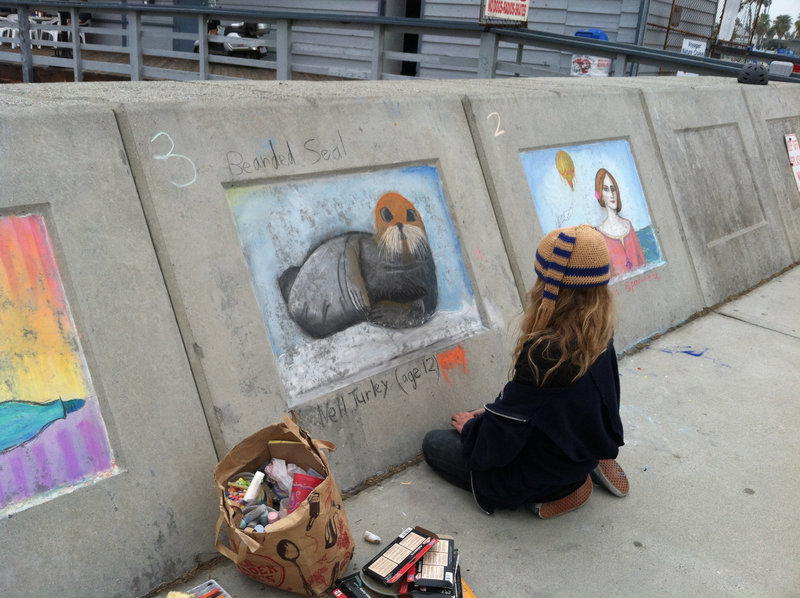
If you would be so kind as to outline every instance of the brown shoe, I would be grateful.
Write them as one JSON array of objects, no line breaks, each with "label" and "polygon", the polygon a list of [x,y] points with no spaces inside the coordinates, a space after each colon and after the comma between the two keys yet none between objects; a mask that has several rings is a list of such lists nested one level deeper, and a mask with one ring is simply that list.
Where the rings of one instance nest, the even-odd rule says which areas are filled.
[{"label": "brown shoe", "polygon": [[606,487],[612,494],[619,497],[623,497],[627,495],[629,490],[629,483],[626,474],[619,464],[613,459],[600,460],[598,465],[590,476],[597,482]]},{"label": "brown shoe", "polygon": [[579,488],[563,498],[553,501],[542,503],[538,503],[534,505],[533,512],[542,519],[550,519],[581,507],[589,498],[593,489],[592,479],[588,475],[586,480]]}]

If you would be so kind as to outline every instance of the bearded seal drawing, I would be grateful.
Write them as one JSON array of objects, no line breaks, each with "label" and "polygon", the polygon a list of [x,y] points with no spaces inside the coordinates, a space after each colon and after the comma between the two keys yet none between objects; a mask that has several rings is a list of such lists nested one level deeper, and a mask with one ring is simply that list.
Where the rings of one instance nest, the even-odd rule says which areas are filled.
[{"label": "bearded seal drawing", "polygon": [[327,239],[311,250],[301,265],[289,268],[279,277],[279,285],[291,318],[307,333],[315,338],[322,338],[361,322],[397,329],[415,327],[427,322],[435,313],[438,293],[435,266],[422,219],[412,203],[397,192],[383,194],[376,204],[373,215],[374,233],[349,232]]}]

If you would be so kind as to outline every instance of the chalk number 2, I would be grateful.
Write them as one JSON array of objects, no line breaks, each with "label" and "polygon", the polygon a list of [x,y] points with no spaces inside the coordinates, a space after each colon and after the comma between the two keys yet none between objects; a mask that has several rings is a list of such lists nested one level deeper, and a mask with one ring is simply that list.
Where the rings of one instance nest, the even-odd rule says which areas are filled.
[{"label": "chalk number 2", "polygon": [[174,181],[170,181],[173,185],[180,188],[189,186],[195,182],[197,178],[197,169],[193,161],[189,158],[183,155],[174,153],[173,152],[175,146],[174,142],[166,132],[160,132],[151,139],[151,143],[155,142],[159,137],[164,136],[169,140],[170,146],[169,150],[163,154],[154,154],[153,157],[156,160],[162,160],[166,161],[170,158],[176,158],[187,161],[193,170],[193,176],[188,182],[178,183]]},{"label": "chalk number 2", "polygon": [[501,128],[501,120],[500,116],[498,112],[491,112],[487,117],[487,119],[491,119],[492,117],[496,117],[496,126],[494,134],[495,137],[500,136],[506,132]]}]

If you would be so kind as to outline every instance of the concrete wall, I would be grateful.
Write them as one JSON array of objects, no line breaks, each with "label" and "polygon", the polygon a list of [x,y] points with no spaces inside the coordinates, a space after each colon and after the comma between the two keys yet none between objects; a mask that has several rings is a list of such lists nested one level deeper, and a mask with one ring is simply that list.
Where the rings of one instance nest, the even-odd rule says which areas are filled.
[{"label": "concrete wall", "polygon": [[[146,212],[154,227],[192,363],[217,445],[228,448],[247,434],[282,416],[288,406],[295,407],[306,426],[342,446],[333,459],[345,488],[392,462],[410,457],[418,451],[421,430],[432,417],[443,419],[452,408],[481,402],[495,390],[492,380],[507,368],[504,326],[519,308],[508,266],[458,97],[428,95],[411,98],[337,98],[314,94],[290,101],[276,96],[241,101],[234,117],[229,102],[175,105],[126,105],[120,119]],[[371,231],[373,205],[383,193],[396,189],[418,206],[431,237],[435,215],[448,218],[437,233],[444,236],[451,226],[459,245],[440,237],[440,251],[449,250],[455,265],[437,264],[441,296],[447,279],[464,287],[464,301],[440,312],[426,327],[395,330],[363,323],[315,341],[290,319],[275,280],[286,268],[300,264],[305,255],[323,240],[346,231]],[[239,246],[242,226],[267,226],[295,204],[309,201],[279,226],[285,239],[257,238],[252,244],[270,243],[270,249]],[[197,181],[181,188],[193,175],[187,159],[154,160],[152,137],[164,130],[176,144],[174,152],[189,155],[197,167]],[[436,366],[436,354],[459,345],[466,352],[467,371],[447,374]],[[424,168],[442,188],[442,204],[428,187],[410,188],[401,183],[408,168]],[[242,198],[245,223],[232,217],[233,193],[256,193],[255,207]],[[390,444],[383,443],[384,433],[400,425],[409,431]],[[425,371],[424,379],[401,384],[406,369]],[[225,127],[207,129],[197,124],[216,122],[225,113]],[[274,252],[278,258],[274,265],[263,262]],[[275,196],[282,189],[295,196]]]},{"label": "concrete wall", "polygon": [[[647,261],[617,276],[612,286],[620,312],[616,346],[621,351],[772,275],[797,260],[800,195],[791,177],[782,134],[800,129],[800,87],[783,83],[753,90],[716,78],[597,80],[575,79],[390,83],[156,83],[6,86],[0,93],[3,154],[0,223],[31,213],[45,222],[77,337],[68,354],[83,366],[86,405],[94,408],[107,440],[105,468],[54,491],[41,491],[47,471],[62,464],[49,451],[76,421],[70,413],[37,437],[0,454],[0,476],[30,463],[28,497],[3,491],[0,588],[5,595],[140,595],[210,556],[216,505],[210,476],[217,459],[246,435],[281,418],[292,407],[311,434],[337,443],[331,462],[339,487],[347,488],[416,454],[426,429],[446,425],[450,412],[491,401],[505,380],[525,290],[533,283],[535,246],[554,218],[601,224],[603,213],[594,197],[594,172],[600,164],[618,177],[622,210],[649,248]],[[369,319],[311,336],[278,291],[278,278],[289,267],[313,262],[314,249],[348,233],[345,256],[352,256],[354,240],[371,237],[375,202],[388,190],[405,195],[424,223],[435,266],[436,310],[419,321],[388,329],[375,323],[393,312],[377,310]],[[558,173],[548,152],[572,155],[574,174]],[[322,293],[309,282],[309,297]]]},{"label": "concrete wall", "polygon": [[774,182],[778,209],[783,227],[791,249],[792,260],[797,261],[800,257],[800,195],[790,167],[786,147],[779,142],[787,134],[795,134],[800,128],[800,117],[797,105],[797,94],[793,88],[784,87],[777,89],[756,88],[744,90],[744,97],[751,115],[751,120],[759,146],[761,162],[769,173],[769,179]]},{"label": "concrete wall", "polygon": [[[730,94],[712,88],[696,89],[690,94],[680,89],[646,90],[643,95],[652,119],[656,143],[662,153],[668,175],[676,190],[676,205],[706,304],[714,304],[754,284],[792,262],[786,228],[780,216],[778,195],[771,177],[764,175],[768,170],[740,88],[731,85]],[[703,163],[713,164],[713,168],[700,168]]]},{"label": "concrete wall", "polygon": [[[516,277],[521,298],[536,279],[533,258],[539,238],[554,226],[550,224],[545,229],[531,199],[540,190],[531,187],[519,154],[539,148],[555,149],[564,148],[573,155],[576,171],[572,189],[561,179],[548,188],[547,202],[558,205],[555,216],[563,218],[563,225],[585,222],[597,226],[603,218],[603,211],[594,197],[594,177],[598,167],[605,167],[615,174],[621,187],[622,215],[630,214],[626,206],[632,197],[615,168],[605,162],[589,165],[583,170],[575,154],[587,145],[602,148],[604,143],[620,143],[629,145],[648,206],[663,265],[647,267],[636,274],[627,275],[612,285],[620,316],[616,338],[619,348],[630,347],[638,341],[682,321],[704,306],[692,273],[692,268],[675,214],[669,186],[637,90],[582,86],[565,95],[559,86],[539,86],[524,93],[470,96],[468,114],[477,134],[477,146],[488,174],[488,183]],[[531,181],[538,189],[547,186],[544,172],[533,172]],[[551,112],[557,106],[559,118],[539,119],[531,116]],[[560,178],[548,161],[548,172],[552,178]]]},{"label": "concrete wall", "polygon": [[[43,313],[15,298],[27,287],[38,288],[45,269],[36,267],[29,244],[10,245],[11,235],[4,229],[2,249],[3,279],[2,406],[24,397],[38,403],[72,399],[84,400],[86,405],[47,426],[36,438],[0,454],[2,497],[0,586],[2,593],[19,596],[48,595],[136,595],[193,565],[195,554],[209,551],[207,523],[215,517],[215,495],[208,480],[216,459],[197,393],[112,109],[107,105],[61,107],[53,102],[33,107],[19,107],[2,101],[0,217],[5,224],[26,215],[42,215],[59,276],[48,278],[48,287],[61,281],[78,342],[70,335],[73,361],[83,361],[83,392],[73,394],[69,361],[47,337]],[[31,350],[18,338],[12,345],[7,331],[17,322],[30,335],[40,335]],[[44,373],[38,381],[27,379],[25,370],[43,362]],[[26,282],[14,285],[22,271],[14,263],[25,263]],[[41,386],[41,396],[25,397],[31,386]],[[19,385],[7,385],[14,371],[19,372]],[[101,417],[85,419],[90,409],[98,409]],[[87,425],[97,428],[94,434],[84,434]],[[12,354],[27,353],[16,363]],[[57,321],[69,327],[69,316]],[[53,483],[65,471],[72,475]],[[97,468],[98,459],[110,460]]]}]

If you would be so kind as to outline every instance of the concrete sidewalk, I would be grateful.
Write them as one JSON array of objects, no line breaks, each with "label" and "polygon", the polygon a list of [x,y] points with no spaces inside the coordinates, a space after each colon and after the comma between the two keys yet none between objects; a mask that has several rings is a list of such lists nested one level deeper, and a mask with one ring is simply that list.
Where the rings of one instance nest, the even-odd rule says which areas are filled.
[{"label": "concrete sidewalk", "polygon": [[[469,494],[443,483],[424,463],[409,468],[344,502],[357,548],[349,572],[360,568],[384,545],[406,527],[417,525],[453,537],[460,552],[464,578],[478,598],[549,596],[797,596],[800,591],[800,519],[796,497],[800,484],[800,367],[800,268],[794,268],[740,297],[663,336],[620,361],[626,445],[618,458],[631,480],[631,495],[620,500],[598,486],[585,507],[553,520],[541,521],[525,510],[499,511],[490,518],[478,510]],[[290,594],[260,585],[240,575],[229,561],[223,560],[169,589],[186,590],[212,577],[234,598],[261,597],[289,598]],[[366,529],[385,540],[379,547],[360,539]],[[214,522],[208,522],[210,540]]]}]

